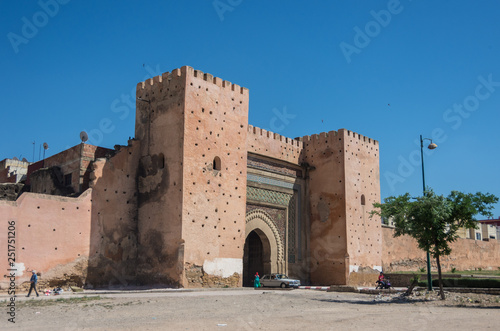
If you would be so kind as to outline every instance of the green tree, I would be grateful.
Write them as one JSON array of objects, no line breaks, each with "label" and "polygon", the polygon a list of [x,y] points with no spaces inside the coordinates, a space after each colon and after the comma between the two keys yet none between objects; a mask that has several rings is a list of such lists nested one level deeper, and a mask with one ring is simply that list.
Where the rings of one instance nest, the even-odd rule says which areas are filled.
[{"label": "green tree", "polygon": [[371,213],[386,219],[391,219],[395,225],[394,237],[408,235],[416,239],[419,248],[430,253],[436,260],[438,270],[441,299],[445,299],[442,282],[440,257],[451,254],[450,243],[455,241],[458,237],[457,231],[461,228],[472,229],[478,227],[474,216],[479,214],[491,218],[493,206],[499,199],[495,196],[488,193],[467,194],[453,190],[447,197],[435,194],[432,190],[427,190],[423,197],[413,198],[407,193],[401,196],[385,198],[383,203],[374,203],[375,210]]}]

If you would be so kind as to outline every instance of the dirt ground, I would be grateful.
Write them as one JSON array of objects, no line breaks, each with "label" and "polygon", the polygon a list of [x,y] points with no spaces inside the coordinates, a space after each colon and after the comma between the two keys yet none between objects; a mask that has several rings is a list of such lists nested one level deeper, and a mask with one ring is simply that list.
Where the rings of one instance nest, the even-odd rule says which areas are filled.
[{"label": "dirt ground", "polygon": [[7,296],[1,296],[4,313],[1,314],[0,329],[35,330],[340,330],[474,330],[497,329],[500,324],[500,295],[449,294],[446,301],[439,300],[436,294],[422,294],[406,298],[398,294],[386,295],[374,295],[303,290],[280,290],[226,289],[215,291],[174,291],[129,293],[125,291],[118,294],[65,294],[61,296],[16,298],[16,324],[8,322],[6,313]]}]

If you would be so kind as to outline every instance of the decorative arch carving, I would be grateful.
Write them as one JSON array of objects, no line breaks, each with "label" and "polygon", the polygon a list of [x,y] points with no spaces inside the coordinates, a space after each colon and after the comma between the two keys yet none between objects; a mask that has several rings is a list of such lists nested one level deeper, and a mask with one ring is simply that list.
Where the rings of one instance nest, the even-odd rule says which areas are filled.
[{"label": "decorative arch carving", "polygon": [[267,235],[271,245],[271,249],[275,248],[276,252],[276,262],[280,264],[284,263],[284,246],[280,237],[278,229],[272,220],[272,218],[265,210],[257,209],[250,212],[246,214],[246,236],[252,231],[256,229],[259,229],[265,233],[270,232],[265,229],[270,230],[271,236]]}]

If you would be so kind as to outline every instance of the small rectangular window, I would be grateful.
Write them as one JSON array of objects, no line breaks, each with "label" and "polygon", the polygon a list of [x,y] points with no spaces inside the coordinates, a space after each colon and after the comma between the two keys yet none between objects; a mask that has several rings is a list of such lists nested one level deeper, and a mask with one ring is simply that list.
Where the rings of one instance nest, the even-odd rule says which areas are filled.
[{"label": "small rectangular window", "polygon": [[71,186],[72,184],[72,174],[70,173],[71,174],[66,174],[64,177],[64,185],[67,186]]},{"label": "small rectangular window", "polygon": [[476,233],[476,240],[481,240],[481,233]]}]

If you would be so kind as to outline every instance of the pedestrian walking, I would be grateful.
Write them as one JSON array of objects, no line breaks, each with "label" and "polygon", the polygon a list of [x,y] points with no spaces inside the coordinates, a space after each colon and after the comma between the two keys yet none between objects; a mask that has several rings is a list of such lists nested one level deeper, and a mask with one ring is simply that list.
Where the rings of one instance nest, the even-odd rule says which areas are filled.
[{"label": "pedestrian walking", "polygon": [[260,278],[258,273],[257,271],[255,276],[254,283],[254,287],[256,288],[260,287]]},{"label": "pedestrian walking", "polygon": [[35,269],[34,271],[33,269],[32,274],[30,281],[30,288],[27,296],[25,297],[29,297],[31,293],[31,292],[33,288],[35,292],[37,297],[39,296],[38,292],[37,291],[36,286],[38,279]]}]

